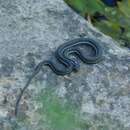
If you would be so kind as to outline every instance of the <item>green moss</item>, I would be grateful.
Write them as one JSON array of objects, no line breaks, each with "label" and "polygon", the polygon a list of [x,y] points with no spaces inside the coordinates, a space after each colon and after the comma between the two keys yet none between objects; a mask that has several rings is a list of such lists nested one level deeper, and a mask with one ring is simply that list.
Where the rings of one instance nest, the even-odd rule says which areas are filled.
[{"label": "green moss", "polygon": [[[75,108],[71,105],[68,103],[63,103],[63,100],[62,100],[55,95],[52,91],[47,91],[49,92],[41,93],[38,99],[38,101],[42,103],[43,107],[39,109],[39,112],[42,117],[43,114],[43,119],[40,120],[43,120],[45,124],[46,122],[48,125],[49,129],[56,130],[74,130],[78,128],[79,130],[81,129],[80,122],[79,110]],[[46,120],[45,122],[44,118],[45,116]]]}]

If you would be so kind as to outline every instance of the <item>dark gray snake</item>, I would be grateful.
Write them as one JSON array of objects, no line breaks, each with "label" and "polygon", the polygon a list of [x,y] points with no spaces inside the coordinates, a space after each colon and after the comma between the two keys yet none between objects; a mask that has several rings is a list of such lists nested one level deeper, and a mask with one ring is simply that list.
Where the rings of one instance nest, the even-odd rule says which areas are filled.
[{"label": "dark gray snake", "polygon": [[[64,67],[64,69],[62,70],[60,70],[58,65],[52,64],[54,63],[50,60],[46,60],[39,63],[34,70],[34,71],[28,80],[28,81],[22,90],[16,102],[15,111],[15,113],[16,117],[18,113],[18,109],[20,101],[24,92],[27,88],[31,82],[32,80],[41,69],[43,66],[44,65],[49,66],[52,70],[52,71],[58,75],[65,75],[69,74],[73,71],[78,71],[80,66],[79,62],[75,59],[73,58],[69,58],[69,57],[71,54],[76,56],[80,58],[84,63],[91,64],[95,64],[102,60],[102,54],[103,52],[101,46],[95,41],[91,39],[85,38],[80,38],[67,42],[64,44],[58,47],[58,48],[55,53],[55,56],[59,63],[61,63]],[[81,46],[85,46],[88,47],[88,46],[92,48],[94,52],[94,55],[92,56],[85,56],[85,55],[79,47]]]}]

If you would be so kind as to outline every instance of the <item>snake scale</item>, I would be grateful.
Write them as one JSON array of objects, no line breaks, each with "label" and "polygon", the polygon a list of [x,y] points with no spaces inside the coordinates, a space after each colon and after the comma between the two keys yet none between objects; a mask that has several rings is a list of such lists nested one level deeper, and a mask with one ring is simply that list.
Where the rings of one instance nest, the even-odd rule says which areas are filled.
[{"label": "snake scale", "polygon": [[[58,47],[56,51],[55,52],[55,56],[58,62],[64,66],[64,69],[62,70],[60,70],[58,64],[57,65],[55,64],[50,60],[41,61],[36,67],[34,70],[34,71],[30,77],[29,78],[23,89],[22,89],[20,94],[17,99],[15,109],[15,115],[16,117],[18,113],[18,109],[19,107],[20,101],[24,92],[27,88],[31,82],[32,80],[37,74],[41,69],[44,66],[42,65],[49,66],[52,70],[52,71],[58,75],[65,75],[69,74],[74,71],[78,71],[80,67],[79,61],[74,58],[70,58],[70,55],[72,55],[76,56],[82,61],[87,64],[95,64],[101,61],[102,59],[103,50],[102,49],[100,45],[95,41],[91,39],[87,38],[78,38],[76,39],[75,39],[65,43]],[[94,52],[94,55],[90,56],[90,55],[85,56],[85,55],[80,48],[82,46],[91,47]]]}]

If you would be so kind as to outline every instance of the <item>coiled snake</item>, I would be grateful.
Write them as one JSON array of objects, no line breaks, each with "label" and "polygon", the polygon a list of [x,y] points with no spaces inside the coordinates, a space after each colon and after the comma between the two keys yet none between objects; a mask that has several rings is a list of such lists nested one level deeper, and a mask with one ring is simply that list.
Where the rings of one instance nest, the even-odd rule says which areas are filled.
[{"label": "coiled snake", "polygon": [[[67,42],[64,44],[58,47],[58,48],[55,53],[55,56],[58,62],[61,63],[64,67],[64,69],[62,70],[58,68],[61,68],[57,65],[59,64],[55,64],[50,60],[41,61],[36,67],[34,70],[34,71],[28,80],[26,84],[22,90],[16,102],[15,111],[15,116],[17,116],[18,112],[19,104],[21,99],[24,92],[27,88],[31,82],[32,80],[41,69],[43,66],[44,65],[49,66],[52,70],[52,71],[58,75],[65,75],[69,74],[73,71],[78,71],[80,66],[78,60],[69,57],[71,54],[76,56],[82,61],[85,63],[90,64],[95,64],[102,60],[102,54],[103,52],[101,46],[95,41],[91,39],[87,38],[79,38],[71,41]],[[85,55],[80,47],[83,46],[89,47],[88,46],[92,48],[94,52],[94,55],[90,56],[90,55],[85,56]]]}]

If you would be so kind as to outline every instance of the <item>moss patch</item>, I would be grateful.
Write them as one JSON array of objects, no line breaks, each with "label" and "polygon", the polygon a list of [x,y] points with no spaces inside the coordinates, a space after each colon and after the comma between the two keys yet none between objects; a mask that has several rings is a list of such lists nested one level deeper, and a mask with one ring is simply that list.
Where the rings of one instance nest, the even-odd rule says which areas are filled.
[{"label": "moss patch", "polygon": [[42,102],[42,106],[38,111],[40,114],[42,118],[41,119],[42,123],[43,121],[46,127],[47,126],[49,130],[76,130],[76,129],[80,130],[81,128],[81,122],[79,114],[79,110],[75,108],[67,102],[65,102],[64,104],[63,99],[57,98],[59,97],[55,95],[53,91],[49,90],[51,91],[42,92],[38,98],[38,100],[41,104]]}]

